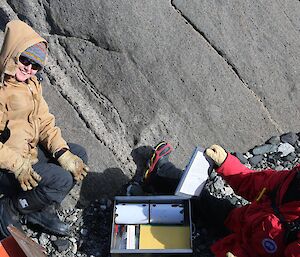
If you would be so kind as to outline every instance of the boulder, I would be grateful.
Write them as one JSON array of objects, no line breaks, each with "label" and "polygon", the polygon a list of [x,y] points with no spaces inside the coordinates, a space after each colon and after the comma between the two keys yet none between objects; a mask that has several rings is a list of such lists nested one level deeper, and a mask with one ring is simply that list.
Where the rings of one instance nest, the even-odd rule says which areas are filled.
[{"label": "boulder", "polygon": [[[82,184],[80,195],[83,202],[106,195],[111,197],[136,173],[137,165],[132,156],[134,149],[144,146],[153,146],[163,139],[169,141],[176,149],[170,158],[178,166],[184,168],[197,145],[207,147],[215,142],[233,151],[243,152],[275,135],[288,131],[296,131],[299,127],[299,104],[300,59],[299,54],[299,9],[293,1],[267,3],[250,0],[234,3],[227,1],[150,1],[92,0],[88,1],[46,0],[3,0],[0,9],[0,43],[3,39],[3,32],[7,21],[18,18],[26,22],[49,41],[50,51],[48,63],[43,75],[44,95],[67,141],[78,143],[86,147],[89,154],[91,174]],[[79,197],[77,190],[73,197]]]}]

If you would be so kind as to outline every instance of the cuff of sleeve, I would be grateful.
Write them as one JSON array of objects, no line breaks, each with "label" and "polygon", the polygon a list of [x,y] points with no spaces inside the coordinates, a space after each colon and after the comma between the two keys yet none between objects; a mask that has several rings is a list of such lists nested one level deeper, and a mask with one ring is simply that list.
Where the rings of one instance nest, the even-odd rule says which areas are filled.
[{"label": "cuff of sleeve", "polygon": [[226,168],[228,161],[229,163],[232,158],[232,157],[236,158],[229,153],[227,153],[227,155],[225,159],[221,165],[222,166],[220,166],[216,169],[217,173],[223,173],[221,172],[225,169],[223,168]]},{"label": "cuff of sleeve", "polygon": [[54,153],[53,156],[56,160],[57,159],[61,156],[67,151],[69,150],[67,148],[63,148],[59,150]]}]

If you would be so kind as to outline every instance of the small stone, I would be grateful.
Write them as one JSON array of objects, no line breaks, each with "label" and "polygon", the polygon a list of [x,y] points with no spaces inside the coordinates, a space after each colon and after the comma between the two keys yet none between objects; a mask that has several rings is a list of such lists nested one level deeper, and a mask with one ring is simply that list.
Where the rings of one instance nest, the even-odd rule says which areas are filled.
[{"label": "small stone", "polygon": [[246,164],[248,161],[244,156],[242,153],[236,152],[234,155],[239,159],[242,164]]},{"label": "small stone", "polygon": [[300,146],[296,145],[295,147],[295,151],[296,153],[300,153]]},{"label": "small stone", "polygon": [[48,244],[49,240],[49,236],[47,234],[43,233],[42,233],[39,238],[39,241],[42,246],[46,246]]},{"label": "small stone", "polygon": [[216,190],[220,190],[223,189],[224,186],[224,182],[222,178],[220,177],[216,177],[218,178],[214,183],[213,185]]},{"label": "small stone", "polygon": [[278,152],[281,152],[282,153],[281,156],[282,157],[286,156],[295,151],[295,149],[291,144],[287,143],[283,143],[281,144],[280,144],[278,148]]},{"label": "small stone", "polygon": [[239,200],[234,196],[231,196],[233,197],[227,198],[233,205],[237,205]]},{"label": "small stone", "polygon": [[77,253],[77,245],[75,242],[72,247],[72,253],[75,254]]},{"label": "small stone", "polygon": [[250,169],[251,169],[251,164],[250,163],[246,163],[245,166],[246,167]]},{"label": "small stone", "polygon": [[73,242],[71,243],[76,243],[76,238],[71,237],[70,239],[69,237],[69,241]]},{"label": "small stone", "polygon": [[80,231],[81,235],[86,236],[88,233],[88,229],[84,228],[83,227]]},{"label": "small stone", "polygon": [[217,173],[213,170],[210,174],[209,176],[210,180],[214,180],[217,176]]},{"label": "small stone", "polygon": [[252,149],[252,153],[255,155],[262,155],[268,153],[272,153],[277,151],[277,147],[276,145],[268,144],[264,144],[266,145],[258,146]]},{"label": "small stone", "polygon": [[66,219],[65,217],[65,222],[69,223],[73,223],[77,221],[78,217],[74,214],[70,215],[67,215]]},{"label": "small stone", "polygon": [[288,162],[284,162],[286,163],[283,163],[284,168],[287,169],[292,169],[292,165]]},{"label": "small stone", "polygon": [[[101,210],[104,211],[107,209],[107,200],[103,198],[99,200],[99,205]],[[133,184],[132,186],[134,186]],[[134,189],[133,190],[134,192]]]},{"label": "small stone", "polygon": [[224,194],[227,195],[232,195],[234,192],[232,188],[230,187],[225,187],[224,190]]},{"label": "small stone", "polygon": [[249,164],[250,162],[251,166],[255,166],[263,160],[263,156],[261,155],[257,155],[249,159]]},{"label": "small stone", "polygon": [[105,211],[107,208],[107,206],[105,205],[100,205],[100,209],[103,211]]},{"label": "small stone", "polygon": [[109,199],[107,199],[107,208],[110,208],[112,205],[112,201]]},{"label": "small stone", "polygon": [[52,241],[56,241],[57,240],[57,236],[53,235],[51,235],[50,240]]},{"label": "small stone", "polygon": [[292,162],[296,160],[295,159],[297,158],[297,156],[294,152],[291,153],[286,156],[282,158],[286,161]]},{"label": "small stone", "polygon": [[268,155],[266,159],[269,164],[277,164],[277,160],[273,155],[269,155],[269,157]]},{"label": "small stone", "polygon": [[37,238],[33,238],[31,237],[32,240],[38,244],[39,244],[39,242]]},{"label": "small stone", "polygon": [[246,152],[245,155],[246,158],[248,159],[254,156],[249,152]]},{"label": "small stone", "polygon": [[274,136],[272,137],[267,141],[266,142],[267,144],[278,145],[280,144],[280,137],[278,136]]},{"label": "small stone", "polygon": [[70,245],[70,242],[67,240],[61,239],[59,239],[53,242],[54,247],[58,252],[62,252],[68,249]]},{"label": "small stone", "polygon": [[246,205],[250,203],[245,199],[241,198],[241,203],[242,205]]},{"label": "small stone", "polygon": [[296,142],[299,138],[296,133],[290,132],[289,133],[283,134],[280,138],[283,143],[288,143],[292,145],[295,145]]},{"label": "small stone", "polygon": [[280,171],[284,169],[285,168],[281,165],[277,166],[276,166],[275,170]]}]

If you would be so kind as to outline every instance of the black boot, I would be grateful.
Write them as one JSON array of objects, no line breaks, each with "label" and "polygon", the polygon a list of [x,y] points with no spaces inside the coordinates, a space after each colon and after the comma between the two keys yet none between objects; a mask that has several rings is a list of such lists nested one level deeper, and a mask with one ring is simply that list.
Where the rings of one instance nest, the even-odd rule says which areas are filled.
[{"label": "black boot", "polygon": [[169,160],[169,156],[173,149],[169,143],[162,141],[158,145],[154,147],[153,153],[149,161],[149,168],[146,172],[144,176],[144,180],[142,186],[144,191],[152,194],[156,194],[173,195],[176,189],[181,177],[183,173],[181,169],[176,168]]},{"label": "black boot", "polygon": [[69,231],[70,228],[68,224],[61,221],[58,216],[56,212],[56,209],[54,204],[53,204],[46,207],[40,211],[38,211],[27,214],[25,218],[27,223],[34,225],[38,225],[42,227],[51,233],[60,235],[64,236],[68,235]]},{"label": "black boot", "polygon": [[52,203],[42,198],[35,190],[25,192],[21,192],[15,200],[16,202],[15,206],[16,206],[20,213],[24,214],[24,223],[29,224],[36,225],[40,226],[49,232],[53,234],[63,235],[67,235],[69,231],[69,225],[61,221],[60,220],[56,212],[55,205]]},{"label": "black boot", "polygon": [[6,237],[10,236],[10,232],[8,231],[7,226],[11,224],[20,230],[23,231],[21,226],[20,219],[20,215],[19,213],[15,207],[11,199],[6,197],[1,199],[0,200],[0,231],[2,235]]}]

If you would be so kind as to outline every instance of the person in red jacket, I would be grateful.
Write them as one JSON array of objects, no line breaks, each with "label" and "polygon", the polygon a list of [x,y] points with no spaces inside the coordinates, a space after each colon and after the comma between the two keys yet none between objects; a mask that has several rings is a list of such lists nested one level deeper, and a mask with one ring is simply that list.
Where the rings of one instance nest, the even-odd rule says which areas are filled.
[{"label": "person in red jacket", "polygon": [[[260,171],[251,170],[245,166],[235,157],[225,151],[220,145],[213,145],[205,150],[205,154],[215,162],[216,166],[216,172],[233,188],[234,192],[249,201],[250,203],[241,207],[236,207],[228,203],[221,199],[213,198],[205,189],[198,199],[192,201],[192,204],[199,208],[205,215],[215,221],[218,226],[224,225],[228,230],[225,236],[214,243],[211,247],[212,252],[218,257],[292,257],[300,257],[300,165],[290,170],[277,171],[269,169]],[[150,167],[146,175],[145,184],[155,186],[159,185],[161,191],[163,182],[170,181],[168,186],[173,184],[173,188],[169,192],[174,191],[180,178],[180,171],[168,160],[168,156],[171,151],[171,146],[164,142],[156,147],[153,155],[150,161]],[[171,173],[178,174],[174,176],[169,180],[167,179]],[[165,192],[167,191],[166,187],[163,187]]]}]

